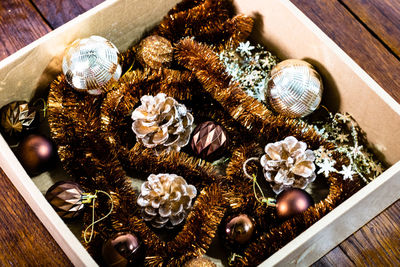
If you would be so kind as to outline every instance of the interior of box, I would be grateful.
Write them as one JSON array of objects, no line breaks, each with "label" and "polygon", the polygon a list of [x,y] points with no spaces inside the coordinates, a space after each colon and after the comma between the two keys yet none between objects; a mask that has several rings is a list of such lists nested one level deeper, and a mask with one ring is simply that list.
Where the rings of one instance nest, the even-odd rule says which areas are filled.
[{"label": "interior of box", "polygon": [[[367,135],[369,142],[380,155],[382,160],[391,165],[400,160],[400,143],[397,137],[393,137],[393,133],[400,133],[400,115],[381,96],[388,97],[383,93],[374,91],[362,77],[353,71],[348,62],[333,50],[329,44],[289,10],[283,2],[274,0],[253,0],[250,6],[247,0],[236,0],[238,13],[243,13],[256,18],[255,30],[252,35],[254,39],[260,42],[281,59],[292,58],[303,59],[313,64],[322,76],[325,89],[323,103],[332,111],[344,111],[350,113],[360,125]],[[6,60],[0,64],[0,107],[12,101],[23,99],[28,100],[38,91],[46,90],[47,86],[61,70],[61,60],[63,51],[67,44],[80,37],[84,37],[95,34],[103,36],[110,40],[122,51],[126,49],[139,40],[142,34],[157,24],[170,8],[176,4],[177,0],[152,0],[146,1],[132,0],[130,1],[112,1],[93,11],[93,17],[86,16],[71,24],[66,25],[27,49],[17,57]],[[43,194],[55,181],[71,179],[65,173],[60,165],[56,168],[32,179]],[[80,237],[80,231],[76,229],[75,234]]]}]

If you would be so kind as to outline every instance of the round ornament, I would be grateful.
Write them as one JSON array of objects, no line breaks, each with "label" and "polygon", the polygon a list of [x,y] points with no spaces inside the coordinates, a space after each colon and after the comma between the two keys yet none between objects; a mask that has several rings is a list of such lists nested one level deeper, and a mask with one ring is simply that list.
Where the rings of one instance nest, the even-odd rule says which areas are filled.
[{"label": "round ornament", "polygon": [[30,131],[38,128],[39,124],[40,117],[38,112],[36,108],[31,106],[25,101],[14,101],[2,107],[0,111],[0,125],[3,131],[10,136],[23,134]]},{"label": "round ornament", "polygon": [[81,187],[76,183],[72,181],[61,181],[56,183],[47,190],[45,197],[47,200],[55,210],[59,216],[65,219],[69,219],[74,218],[80,215],[84,208],[84,204],[82,202],[82,197],[83,191]]},{"label": "round ornament", "polygon": [[133,111],[132,116],[133,123],[132,125],[132,129],[136,136],[138,142],[142,143],[145,147],[154,148],[158,151],[180,151],[181,147],[185,146],[188,144],[193,127],[193,123],[194,119],[191,113],[189,113],[185,105],[178,103],[174,98],[170,97],[163,93],[160,93],[155,96],[147,95],[141,97],[141,105]]},{"label": "round ornament", "polygon": [[118,62],[119,50],[108,40],[99,36],[93,36],[83,39],[78,39],[75,41],[66,49],[62,64],[63,72],[68,83],[74,88],[79,91],[95,95],[98,95],[102,93],[105,86],[111,79],[116,80],[120,78],[122,70]]},{"label": "round ornament", "polygon": [[291,217],[301,213],[307,210],[311,206],[315,204],[312,198],[306,191],[296,188],[292,188],[284,191],[277,196],[276,203],[276,209],[278,217],[282,219],[287,219]]},{"label": "round ornament", "polygon": [[151,222],[152,226],[157,228],[161,228],[165,226],[168,228],[172,228],[182,223],[185,219],[192,206],[192,200],[198,194],[195,186],[187,184],[184,178],[175,174],[152,174],[148,177],[147,181],[142,184],[141,192],[137,200],[138,205],[142,208],[142,215],[144,220]]},{"label": "round ornament", "polygon": [[205,159],[211,160],[216,159],[224,152],[228,145],[228,137],[226,131],[219,125],[211,121],[207,121],[200,124],[195,128],[191,142],[191,147],[195,154]]},{"label": "round ornament", "polygon": [[322,80],[319,74],[312,65],[302,60],[290,59],[281,62],[274,67],[271,72],[271,77],[269,81],[265,92],[267,100],[272,109],[281,114],[288,117],[295,118],[303,117],[308,115],[318,108],[321,101],[323,90],[323,85]]},{"label": "round ornament", "polygon": [[227,236],[230,240],[239,244],[244,244],[248,242],[251,238],[253,234],[254,230],[255,227],[252,219],[246,215],[245,214],[241,214],[235,217],[234,217],[227,223],[225,228],[225,232]]},{"label": "round ornament", "polygon": [[44,136],[35,134],[29,135],[21,141],[17,149],[17,154],[20,161],[23,166],[29,175],[36,175],[50,168],[53,161],[54,161],[56,153],[54,145],[51,140]]},{"label": "round ornament", "polygon": [[108,240],[103,244],[102,251],[102,255],[103,259],[108,266],[118,267],[133,266],[138,266],[143,260],[145,255],[142,243],[134,234],[128,233],[118,233],[112,238]]},{"label": "round ornament", "polygon": [[184,267],[217,267],[217,265],[210,260],[206,258],[202,257],[198,257],[200,258],[195,258],[185,263]]},{"label": "round ornament", "polygon": [[142,40],[139,45],[136,56],[138,60],[144,67],[148,67],[156,69],[163,67],[170,67],[173,59],[173,48],[171,42],[167,39],[163,37],[156,35],[152,35]]}]

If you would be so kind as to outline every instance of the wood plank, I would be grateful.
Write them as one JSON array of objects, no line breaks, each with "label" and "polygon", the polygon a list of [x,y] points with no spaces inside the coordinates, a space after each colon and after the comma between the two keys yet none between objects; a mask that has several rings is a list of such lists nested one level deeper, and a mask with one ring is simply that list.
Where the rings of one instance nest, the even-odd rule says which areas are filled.
[{"label": "wood plank", "polygon": [[105,1],[103,0],[67,0],[69,1],[61,0],[56,0],[52,1],[44,0],[31,0],[47,21],[51,26],[54,29],[60,26],[81,14],[93,7]]},{"label": "wood plank", "polygon": [[7,177],[1,168],[0,169],[0,224],[0,266],[73,266],[64,253],[45,228]]},{"label": "wood plank", "polygon": [[35,9],[33,5],[27,0],[14,0],[12,1],[0,1],[0,60],[15,52],[30,43],[49,32],[51,29],[41,17]]},{"label": "wood plank", "polygon": [[355,16],[381,39],[385,45],[386,45],[400,58],[400,5],[398,1],[386,0],[340,0]]},{"label": "wood plank", "polygon": [[[16,189],[4,173],[2,169],[0,168],[0,245],[0,265],[5,266],[71,266],[70,261]],[[14,0],[12,1],[0,1],[0,60],[4,58],[49,32],[51,29],[28,0]]]},{"label": "wood plank", "polygon": [[355,266],[355,265],[339,246],[338,246],[332,250],[326,255],[318,261],[311,266],[313,267],[337,266],[346,267]]},{"label": "wood plank", "polygon": [[400,266],[400,226],[399,222],[400,206],[400,201],[398,201],[367,224],[362,228],[356,232],[340,245],[340,248],[354,261],[356,265],[381,266]]},{"label": "wood plank", "polygon": [[369,33],[367,29],[356,20],[343,5],[339,5],[337,1],[325,0],[316,1],[290,0],[297,6],[351,57],[373,78],[397,101],[400,102],[400,71],[400,67],[399,60],[384,47],[381,42]]}]

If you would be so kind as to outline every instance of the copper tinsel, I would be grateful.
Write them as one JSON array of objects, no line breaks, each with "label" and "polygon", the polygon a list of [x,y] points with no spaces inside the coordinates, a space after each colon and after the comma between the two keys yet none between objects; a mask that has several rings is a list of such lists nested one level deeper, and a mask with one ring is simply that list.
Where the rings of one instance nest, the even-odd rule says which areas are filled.
[{"label": "copper tinsel", "polygon": [[[109,85],[105,95],[97,97],[77,93],[69,87],[62,75],[52,83],[49,95],[49,120],[52,136],[58,146],[59,156],[67,171],[76,177],[86,193],[98,189],[109,192],[113,199],[114,209],[110,217],[96,225],[93,241],[85,246],[97,261],[101,262],[101,243],[119,232],[131,232],[143,240],[146,250],[145,266],[182,266],[184,262],[203,255],[209,247],[224,216],[241,213],[251,216],[255,221],[256,228],[251,242],[238,248],[227,245],[228,249],[240,255],[234,263],[238,265],[256,265],[295,237],[341,202],[358,187],[354,183],[344,182],[339,174],[332,174],[329,178],[329,195],[304,213],[282,223],[277,220],[273,209],[261,205],[255,198],[251,181],[244,176],[242,169],[243,162],[250,157],[262,156],[262,149],[267,143],[278,141],[290,135],[307,143],[312,150],[322,146],[330,149],[333,145],[326,142],[308,125],[297,120],[273,115],[265,106],[245,93],[236,83],[232,83],[217,55],[212,51],[236,44],[247,38],[252,26],[252,19],[242,16],[231,17],[228,1],[220,0],[186,0],[176,6],[153,32],[175,43],[183,37],[192,36],[206,44],[200,44],[189,38],[180,41],[175,48],[175,57],[178,64],[175,69],[137,69],[134,60],[135,48],[121,54],[122,70],[133,69],[123,75],[119,81]],[[146,94],[156,95],[160,91],[184,103],[191,111],[195,118],[195,123],[211,120],[223,126],[231,138],[226,156],[231,158],[226,170],[220,170],[210,163],[195,157],[187,151],[156,154],[154,150],[146,148],[132,138],[130,114],[142,96]],[[199,193],[182,229],[171,240],[163,240],[142,220],[137,202],[138,193],[132,187],[127,173],[141,173],[145,175],[152,173],[175,173],[186,178],[188,183],[195,185]],[[96,203],[96,216],[103,216],[110,210],[106,200],[101,198]],[[337,170],[348,161],[341,154],[335,154]],[[91,215],[85,212],[84,219],[85,226],[91,222]],[[257,173],[257,166],[250,164],[247,171]]]}]

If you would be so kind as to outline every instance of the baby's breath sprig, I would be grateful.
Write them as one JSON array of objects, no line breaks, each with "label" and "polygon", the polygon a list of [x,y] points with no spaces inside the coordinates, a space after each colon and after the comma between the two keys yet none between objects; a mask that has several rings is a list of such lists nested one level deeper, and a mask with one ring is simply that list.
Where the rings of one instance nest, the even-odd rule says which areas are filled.
[{"label": "baby's breath sprig", "polygon": [[274,56],[262,46],[258,44],[254,46],[249,41],[240,43],[238,47],[234,50],[225,50],[219,54],[219,57],[225,66],[227,73],[232,77],[232,81],[239,82],[246,93],[262,102],[265,102],[264,89],[268,82],[272,68],[278,63],[278,59]]},{"label": "baby's breath sprig", "polygon": [[[384,171],[382,163],[378,161],[372,153],[369,153],[368,148],[364,145],[360,144],[360,137],[364,136],[355,120],[347,113],[339,113],[333,114],[328,111],[328,117],[326,121],[313,122],[315,130],[321,134],[326,139],[336,145],[335,150],[326,150],[323,146],[314,151],[316,158],[315,164],[320,168],[318,173],[328,177],[331,172],[343,175],[343,179],[348,179],[352,180],[353,175],[357,174],[362,178],[364,182],[368,183]],[[332,157],[333,151],[336,151],[345,154],[349,160],[349,166],[342,166],[341,170],[334,169],[335,161]]]}]

